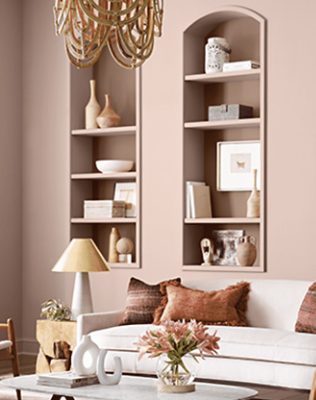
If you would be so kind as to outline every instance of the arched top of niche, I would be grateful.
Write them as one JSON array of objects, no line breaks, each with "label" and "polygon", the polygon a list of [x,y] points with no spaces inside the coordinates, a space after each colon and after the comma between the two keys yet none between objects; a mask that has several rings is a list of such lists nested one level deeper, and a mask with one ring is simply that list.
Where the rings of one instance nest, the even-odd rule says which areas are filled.
[{"label": "arched top of niche", "polygon": [[263,16],[249,9],[237,6],[230,6],[215,9],[209,13],[190,24],[184,32],[184,40],[183,44],[184,56],[184,74],[200,74],[204,72],[204,48],[208,38],[214,36],[225,37],[232,48],[232,52],[230,57],[230,61],[252,60],[257,61],[264,66],[265,40],[265,20]]},{"label": "arched top of niche", "polygon": [[248,17],[258,22],[259,25],[263,26],[265,23],[265,18],[258,13],[254,11],[247,8],[235,6],[227,6],[229,7],[224,7],[213,10],[213,11],[197,20],[187,27],[184,33],[194,35],[200,36],[204,36],[208,32],[215,29],[219,25],[225,21],[230,20]]}]

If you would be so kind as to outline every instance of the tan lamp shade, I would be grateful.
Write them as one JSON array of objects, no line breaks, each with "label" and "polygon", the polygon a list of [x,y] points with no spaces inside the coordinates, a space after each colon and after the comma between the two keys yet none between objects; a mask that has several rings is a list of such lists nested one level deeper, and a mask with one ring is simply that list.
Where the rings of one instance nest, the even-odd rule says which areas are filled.
[{"label": "tan lamp shade", "polygon": [[97,272],[110,271],[110,268],[107,263],[100,251],[92,239],[73,239],[68,246],[58,261],[53,268],[52,271],[57,272]]}]

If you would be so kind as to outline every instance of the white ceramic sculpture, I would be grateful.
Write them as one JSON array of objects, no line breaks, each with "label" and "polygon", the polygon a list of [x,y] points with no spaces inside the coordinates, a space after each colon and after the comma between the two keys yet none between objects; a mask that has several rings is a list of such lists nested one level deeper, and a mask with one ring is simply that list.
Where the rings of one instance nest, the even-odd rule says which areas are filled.
[{"label": "white ceramic sculpture", "polygon": [[101,107],[97,100],[96,95],[96,81],[94,80],[90,80],[90,98],[88,103],[85,108],[85,128],[88,129],[94,129],[98,128],[97,122],[96,120],[101,111]]},{"label": "white ceramic sculpture", "polygon": [[203,261],[202,265],[205,266],[210,266],[213,258],[213,247],[210,239],[206,238],[202,239],[200,244],[202,253]]},{"label": "white ceramic sculpture", "polygon": [[73,370],[76,374],[85,376],[88,375],[92,375],[96,373],[96,367],[99,354],[100,350],[98,346],[94,343],[88,335],[84,335],[79,344],[75,348],[73,352],[71,361]]},{"label": "white ceramic sculpture", "polygon": [[250,196],[247,201],[247,218],[259,218],[260,216],[260,193],[257,188],[257,169],[253,169],[253,189]]},{"label": "white ceramic sculpture", "polygon": [[113,375],[109,375],[105,372],[104,368],[104,364],[105,358],[107,354],[107,350],[104,349],[100,350],[100,351],[96,366],[97,376],[100,384],[105,385],[115,385],[119,383],[121,379],[122,375],[122,362],[120,357],[114,357],[114,362],[115,366]]}]

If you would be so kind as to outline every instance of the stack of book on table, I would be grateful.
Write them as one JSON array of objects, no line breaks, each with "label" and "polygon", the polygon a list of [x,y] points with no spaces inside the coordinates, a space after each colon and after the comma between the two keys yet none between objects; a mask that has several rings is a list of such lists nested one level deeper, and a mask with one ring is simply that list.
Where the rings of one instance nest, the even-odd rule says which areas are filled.
[{"label": "stack of book on table", "polygon": [[99,383],[98,379],[96,375],[92,375],[84,376],[76,374],[71,371],[67,371],[63,372],[55,372],[37,375],[37,385],[52,386],[67,388],[73,388],[77,387],[97,384]]}]

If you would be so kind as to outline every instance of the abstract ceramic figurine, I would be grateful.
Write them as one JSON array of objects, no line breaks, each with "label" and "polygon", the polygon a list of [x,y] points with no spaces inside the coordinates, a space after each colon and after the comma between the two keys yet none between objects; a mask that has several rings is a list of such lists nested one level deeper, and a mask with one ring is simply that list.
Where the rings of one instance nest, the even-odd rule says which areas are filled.
[{"label": "abstract ceramic figurine", "polygon": [[119,262],[130,263],[132,262],[132,253],[134,248],[134,244],[132,240],[128,238],[124,237],[118,241],[116,245],[116,249],[119,254]]},{"label": "abstract ceramic figurine", "polygon": [[203,238],[205,239],[202,239],[200,244],[201,246],[202,255],[204,263],[203,261],[202,265],[205,266],[210,266],[213,258],[213,248],[211,240],[207,238]]},{"label": "abstract ceramic figurine", "polygon": [[71,362],[72,368],[76,374],[85,376],[88,375],[92,375],[96,373],[96,365],[100,350],[98,346],[94,343],[88,335],[83,335],[79,343],[74,350],[72,356]]}]

